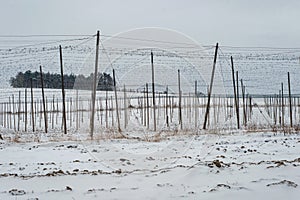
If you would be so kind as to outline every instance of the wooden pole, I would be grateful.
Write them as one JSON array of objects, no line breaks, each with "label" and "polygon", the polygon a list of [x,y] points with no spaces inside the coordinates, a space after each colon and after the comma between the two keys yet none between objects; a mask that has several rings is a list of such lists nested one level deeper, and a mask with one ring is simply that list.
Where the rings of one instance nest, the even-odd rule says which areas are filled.
[{"label": "wooden pole", "polygon": [[14,124],[13,123],[14,127],[14,131],[16,131],[16,121],[15,112],[16,114],[15,110],[15,106],[14,93],[12,96],[12,107],[13,105],[12,109],[13,113],[12,111],[13,115],[13,122]]},{"label": "wooden pole", "polygon": [[154,127],[154,131],[156,131],[156,113],[155,98],[155,84],[154,80],[155,82],[154,71],[153,56],[153,52],[151,50],[151,59],[152,75],[152,92],[153,108],[153,117]]},{"label": "wooden pole", "polygon": [[205,118],[203,126],[203,129],[206,129],[207,122],[209,114],[210,105],[210,101],[212,92],[212,89],[214,77],[215,69],[217,58],[218,46],[218,42],[216,45],[214,58],[213,67],[212,71],[210,84],[208,94],[208,100],[206,109]]},{"label": "wooden pole", "polygon": [[181,96],[182,98],[181,93],[181,88],[180,81],[181,83],[180,78],[180,71],[178,68],[178,88],[179,94],[178,92],[179,96],[179,105],[178,107],[179,111],[178,109],[179,113],[179,122],[181,131],[183,129],[182,120],[182,109],[181,105],[182,107],[182,103],[181,100],[182,102]]},{"label": "wooden pole", "polygon": [[148,83],[146,83],[146,100],[147,114],[147,129],[149,129],[149,122],[150,118],[149,103],[149,96]]},{"label": "wooden pole", "polygon": [[234,92],[234,97],[236,112],[237,124],[237,128],[240,129],[239,116],[239,112],[237,96],[237,92],[236,89],[237,91],[235,84],[235,76],[234,69],[233,58],[231,55],[231,59],[232,75],[233,84]]},{"label": "wooden pole", "polygon": [[118,131],[121,132],[120,121],[118,106],[118,99],[117,95],[116,82],[115,75],[115,71],[113,68],[113,80],[114,88],[115,98],[116,108],[116,112],[118,127]]},{"label": "wooden pole", "polygon": [[106,92],[105,95],[106,93],[105,104],[105,115],[106,129],[108,129],[108,91],[106,88]]},{"label": "wooden pole", "polygon": [[249,120],[251,120],[252,116],[252,98],[253,97],[249,96]]},{"label": "wooden pole", "polygon": [[25,132],[27,132],[27,87],[25,90]]},{"label": "wooden pole", "polygon": [[73,100],[72,102],[72,96],[69,100],[69,122],[70,122],[69,126],[72,127],[72,104]]},{"label": "wooden pole", "polygon": [[169,122],[168,107],[168,85],[166,88],[166,96],[165,103],[165,107],[166,111],[165,109],[166,115],[166,123],[168,128],[169,126]]},{"label": "wooden pole", "polygon": [[42,92],[43,108],[44,117],[45,133],[49,132],[46,130],[48,130],[47,123],[47,114],[45,102],[44,87],[44,82],[43,77],[42,66],[40,66],[40,74],[41,82]]},{"label": "wooden pole", "polygon": [[12,127],[12,110],[11,105],[12,107],[11,98],[12,97],[9,97],[8,108],[8,114],[9,118],[8,122],[9,120],[9,124],[8,128],[11,129]]},{"label": "wooden pole", "polygon": [[127,124],[127,108],[128,106],[127,105],[126,88],[124,84],[124,127],[126,130]]},{"label": "wooden pole", "polygon": [[197,98],[197,91],[198,93],[197,88],[198,90],[197,85],[197,81],[195,81],[195,95]]},{"label": "wooden pole", "polygon": [[293,127],[293,123],[292,110],[292,102],[291,91],[290,78],[290,74],[288,71],[288,86],[289,98],[289,102],[290,116],[290,127],[292,128]]},{"label": "wooden pole", "polygon": [[284,109],[284,99],[283,92],[284,94],[283,89],[283,83],[281,83],[281,103],[282,109],[281,107],[282,111],[282,126],[284,131],[284,112],[285,114]]},{"label": "wooden pole", "polygon": [[146,109],[147,111],[146,104],[146,90],[144,86],[143,91],[143,114],[144,112],[143,120],[144,118],[143,124],[146,128],[147,125],[147,113]]},{"label": "wooden pole", "polygon": [[92,94],[92,106],[91,110],[90,127],[90,133],[91,139],[93,139],[94,127],[94,121],[95,107],[95,103],[97,87],[98,79],[97,80],[98,74],[98,65],[99,47],[99,40],[100,34],[98,30],[97,32],[96,49],[95,67],[94,74],[93,86],[92,89],[93,89]]},{"label": "wooden pole", "polygon": [[42,122],[42,118],[43,112],[42,105],[43,107],[42,103],[42,99],[39,99],[38,103],[40,103],[38,105],[39,109],[38,114],[39,112],[39,127],[41,130],[42,124],[41,126]]},{"label": "wooden pole", "polygon": [[100,96],[100,121],[101,127],[103,124],[103,110],[102,99]]},{"label": "wooden pole", "polygon": [[113,112],[114,108],[113,103],[113,98],[114,97],[110,96],[111,107],[110,112],[111,110],[111,119],[112,125],[111,123],[112,127],[113,129],[114,127],[114,116]]},{"label": "wooden pole", "polygon": [[[3,109],[3,103],[0,103],[1,107],[0,108],[1,109],[0,112],[1,116],[0,114],[0,122],[1,126],[4,126],[3,121],[3,112],[4,114]],[[0,135],[1,135],[1,134],[0,133]]]},{"label": "wooden pole", "polygon": [[17,130],[20,131],[20,120],[21,116],[20,118],[21,112],[21,91],[19,91],[19,95],[18,106],[18,121]]},{"label": "wooden pole", "polygon": [[58,97],[56,100],[56,114],[57,112],[56,117],[56,126],[58,123],[59,109],[58,102]]},{"label": "wooden pole", "polygon": [[6,103],[1,103],[1,124],[4,128],[3,118],[4,116],[4,104]]},{"label": "wooden pole", "polygon": [[245,86],[243,85],[243,81],[241,78],[240,82],[241,81],[242,97],[243,105],[243,123],[245,127],[246,125],[246,115],[245,100]]},{"label": "wooden pole", "polygon": [[66,113],[65,98],[64,80],[63,65],[62,53],[62,49],[60,45],[59,47],[60,55],[60,59],[61,75],[61,82],[62,92],[62,96],[63,112],[63,120],[64,134],[67,134],[67,130],[66,117]]},{"label": "wooden pole", "polygon": [[52,102],[52,118],[51,116],[52,120],[52,129],[54,129],[54,122],[55,124],[54,120],[55,108],[55,95],[53,95]]},{"label": "wooden pole", "polygon": [[79,116],[79,104],[78,100],[79,102],[78,95],[78,90],[76,90],[76,132],[79,128],[79,121],[80,123]]},{"label": "wooden pole", "polygon": [[6,102],[5,101],[3,109],[4,115],[4,128],[8,128],[8,121],[9,123],[8,114],[8,103]]},{"label": "wooden pole", "polygon": [[4,104],[5,103],[1,103],[1,124],[4,128],[3,118],[4,114],[4,106],[3,108]]},{"label": "wooden pole", "polygon": [[195,128],[197,128],[198,124],[197,126],[197,122],[198,118],[197,119],[198,115],[198,97],[197,92],[198,94],[197,89],[197,81],[195,81],[195,99],[194,103],[195,113]]},{"label": "wooden pole", "polygon": [[237,70],[236,73],[236,92],[237,96],[236,94],[237,99],[237,103],[236,101],[237,105],[237,113],[238,111],[237,116],[237,120],[240,128],[240,120],[239,109],[240,111],[239,106],[239,102],[240,104],[239,99],[239,74]]},{"label": "wooden pole", "polygon": [[4,128],[5,126],[5,122],[4,124],[5,120],[5,103],[1,103],[1,124]]},{"label": "wooden pole", "polygon": [[31,89],[31,109],[32,123],[32,128],[34,133],[35,131],[35,125],[34,120],[35,122],[34,117],[34,107],[33,92],[33,81],[31,77],[30,81]]},{"label": "wooden pole", "polygon": [[158,127],[159,125],[159,121],[160,113],[160,109],[161,101],[160,92],[158,93],[158,97],[159,101],[158,99],[157,112],[157,121],[156,119],[157,123],[156,123]]}]

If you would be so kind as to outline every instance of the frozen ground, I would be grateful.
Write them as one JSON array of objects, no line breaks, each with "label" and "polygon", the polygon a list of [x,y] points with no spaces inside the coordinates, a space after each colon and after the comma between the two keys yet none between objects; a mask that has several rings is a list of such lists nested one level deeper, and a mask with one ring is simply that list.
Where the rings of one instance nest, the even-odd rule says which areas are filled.
[{"label": "frozen ground", "polygon": [[288,135],[268,133],[248,133],[241,132],[223,135],[214,134],[191,136],[180,135],[163,141],[149,142],[134,140],[124,140],[86,141],[82,142],[78,136],[76,141],[60,141],[42,140],[41,142],[15,143],[0,140],[0,199],[246,199],[299,199],[300,189],[300,134],[294,134]]}]

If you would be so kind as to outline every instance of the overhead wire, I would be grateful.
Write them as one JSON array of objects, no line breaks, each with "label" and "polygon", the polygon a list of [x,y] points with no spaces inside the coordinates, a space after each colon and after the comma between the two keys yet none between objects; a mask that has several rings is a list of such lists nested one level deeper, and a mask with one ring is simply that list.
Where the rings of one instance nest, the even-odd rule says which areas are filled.
[{"label": "overhead wire", "polygon": [[[50,63],[54,59],[55,55],[51,57],[52,53],[56,51],[58,47],[51,47],[51,45],[62,43],[75,42],[79,41],[79,43],[68,45],[63,45],[63,49],[68,49],[70,53],[64,54],[64,59],[76,64],[84,62],[84,56],[80,57],[80,51],[72,48],[82,47],[93,39],[95,35],[23,35],[7,37],[0,35],[0,43],[2,38],[32,38],[36,37],[40,38],[53,37],[72,37],[77,36],[82,38],[72,38],[52,41],[49,40],[43,43],[39,43],[16,47],[16,49],[10,48],[5,50],[1,49],[0,54],[1,64],[8,65],[6,64],[12,65],[20,63],[31,63],[35,61],[47,59],[47,63]],[[239,65],[243,65],[240,72],[241,72],[241,77],[247,69],[252,70],[254,66],[260,67],[266,64],[270,65],[274,64],[273,69],[277,68],[276,64],[282,63],[287,65],[287,60],[293,62],[289,64],[292,67],[297,64],[299,57],[296,53],[300,52],[300,48],[265,47],[246,47],[224,46],[220,46],[219,63],[221,69],[223,78],[226,83],[226,78],[230,72],[226,66],[230,68],[229,59],[229,55],[232,54],[236,55],[235,59]],[[153,42],[163,44],[171,44],[182,49],[175,52],[185,58],[211,59],[213,57],[211,51],[214,47],[214,45],[204,45],[205,52],[207,50],[207,55],[201,55],[201,51],[194,48],[194,44],[156,40],[126,37],[103,35],[101,37],[113,38],[117,38],[121,40],[134,41]],[[112,66],[111,55],[112,53],[122,55],[128,50],[120,47],[114,48],[106,48],[101,40],[102,51],[106,56],[111,66]],[[136,63],[141,62],[139,60],[139,56],[145,56],[142,60],[147,58],[146,54],[140,50],[135,52],[131,52],[133,56],[127,55],[123,62]],[[157,56],[162,56],[168,65],[171,65],[178,61],[171,58],[174,55],[162,53],[157,53]],[[37,47],[33,55],[27,52],[28,54],[18,51],[18,53],[14,53],[14,50],[23,48],[31,50],[35,47]],[[10,54],[5,57],[5,52],[10,52]],[[90,52],[93,48],[87,49],[85,51]],[[255,85],[249,84],[249,87],[255,87]],[[244,55],[243,51],[247,51],[246,55]]]}]

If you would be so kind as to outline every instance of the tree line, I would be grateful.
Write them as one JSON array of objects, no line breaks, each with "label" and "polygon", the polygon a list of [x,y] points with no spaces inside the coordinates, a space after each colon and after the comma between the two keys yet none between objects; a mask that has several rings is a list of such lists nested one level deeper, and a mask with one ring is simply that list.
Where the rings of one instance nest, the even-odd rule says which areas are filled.
[{"label": "tree line", "polygon": [[[20,71],[15,77],[11,77],[9,81],[10,85],[14,88],[27,88],[31,87],[31,79],[32,81],[32,88],[42,88],[41,79],[41,75],[38,71],[32,72],[29,70],[24,73]],[[94,77],[94,75],[92,72],[89,76],[79,75],[70,74],[70,75],[64,74],[64,87],[67,89],[82,89],[91,90]],[[60,89],[62,85],[61,79],[61,75],[56,73],[51,73],[43,73],[43,78],[44,88]],[[113,89],[113,80],[110,74],[102,73],[98,73],[98,81],[97,90],[112,91]]]}]

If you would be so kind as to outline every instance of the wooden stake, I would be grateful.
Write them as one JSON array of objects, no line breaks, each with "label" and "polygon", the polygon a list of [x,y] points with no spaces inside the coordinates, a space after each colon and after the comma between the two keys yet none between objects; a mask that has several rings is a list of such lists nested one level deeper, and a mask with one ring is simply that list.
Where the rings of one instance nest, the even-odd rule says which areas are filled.
[{"label": "wooden stake", "polygon": [[100,34],[98,30],[97,33],[96,50],[95,66],[94,75],[93,85],[92,90],[93,88],[92,95],[92,106],[91,110],[90,127],[90,133],[91,139],[93,139],[94,127],[94,121],[95,107],[95,103],[97,87],[98,79],[97,80],[98,74],[98,64],[99,46],[99,40]]},{"label": "wooden stake", "polygon": [[15,110],[15,106],[14,93],[12,96],[12,103],[13,109],[12,107],[13,115],[13,119],[14,127],[14,131],[16,131],[16,121],[15,112],[16,114]]},{"label": "wooden stake", "polygon": [[127,104],[127,101],[126,88],[124,84],[124,128],[126,129],[128,121],[127,120],[127,106],[128,108]]},{"label": "wooden stake", "polygon": [[30,81],[31,89],[31,109],[32,123],[32,128],[34,133],[35,131],[35,125],[34,120],[35,122],[34,117],[34,107],[33,92],[33,81],[31,77]]},{"label": "wooden stake", "polygon": [[40,66],[40,76],[41,80],[42,94],[43,105],[44,121],[45,128],[45,132],[46,134],[48,129],[47,126],[47,114],[45,102],[44,87],[44,82],[43,77],[42,66]]},{"label": "wooden stake", "polygon": [[237,102],[237,113],[238,111],[237,116],[237,120],[240,128],[240,120],[239,109],[240,111],[239,106],[240,101],[239,103],[240,99],[239,101],[239,74],[237,70],[236,73],[236,92],[237,96],[236,94],[237,100],[236,104]]},{"label": "wooden stake", "polygon": [[146,83],[146,98],[147,102],[146,100],[147,114],[147,129],[149,129],[149,125],[150,121],[149,123],[150,118],[149,103],[149,94],[148,87],[148,83]]},{"label": "wooden stake", "polygon": [[78,90],[76,90],[76,132],[79,128],[79,121],[80,123],[79,116],[79,104],[78,100],[79,102],[78,95]]},{"label": "wooden stake", "polygon": [[281,83],[281,99],[282,113],[282,126],[284,132],[284,103],[283,88],[283,83]]},{"label": "wooden stake", "polygon": [[111,106],[110,110],[111,112],[110,111],[111,115],[112,127],[113,129],[114,127],[114,116],[113,112],[114,108],[113,103],[113,98],[111,95],[110,100],[111,100],[110,103],[111,101]]},{"label": "wooden stake", "polygon": [[121,132],[120,121],[118,106],[118,99],[117,95],[116,82],[115,75],[115,71],[113,68],[113,76],[114,90],[115,96],[116,110],[116,114],[118,126],[118,132]]},{"label": "wooden stake", "polygon": [[242,94],[243,108],[243,125],[246,126],[246,114],[245,99],[245,86],[243,85],[243,81],[241,78],[241,84]]},{"label": "wooden stake", "polygon": [[108,90],[106,90],[106,94],[105,105],[105,115],[106,129],[108,129]]},{"label": "wooden stake", "polygon": [[179,110],[178,109],[179,117],[179,121],[181,131],[183,129],[182,118],[182,97],[180,81],[180,71],[178,68],[178,88],[179,100],[179,104],[178,108]]},{"label": "wooden stake", "polygon": [[237,89],[235,85],[235,78],[234,67],[233,62],[233,58],[231,55],[231,59],[232,75],[233,84],[234,92],[234,97],[236,112],[237,124],[237,128],[240,129],[239,116],[238,100],[237,99],[237,91],[236,91]]},{"label": "wooden stake", "polygon": [[289,98],[289,102],[290,116],[290,127],[292,128],[293,127],[293,123],[292,110],[292,102],[291,91],[290,78],[290,74],[288,71],[288,86]]},{"label": "wooden stake", "polygon": [[197,81],[195,81],[195,97],[194,104],[195,112],[194,110],[195,114],[194,112],[195,116],[195,128],[197,128],[198,124],[197,126],[197,122],[198,118],[197,119],[198,115],[198,102],[197,87]]},{"label": "wooden stake", "polygon": [[27,87],[25,90],[25,132],[27,132]]},{"label": "wooden stake", "polygon": [[17,130],[20,131],[20,121],[21,107],[21,91],[19,91],[19,95],[18,106],[18,121]]},{"label": "wooden stake", "polygon": [[66,113],[65,98],[64,80],[63,66],[62,53],[62,49],[60,45],[59,47],[60,55],[60,59],[61,75],[61,79],[62,95],[63,111],[63,120],[64,134],[67,134],[67,130],[66,117]]},{"label": "wooden stake", "polygon": [[166,88],[166,96],[165,103],[165,107],[166,111],[165,109],[166,115],[166,123],[168,128],[169,126],[169,122],[168,107],[168,85]]},{"label": "wooden stake", "polygon": [[55,95],[53,95],[52,102],[52,118],[51,116],[52,120],[52,129],[54,129],[54,122],[55,124],[54,120],[55,108]]},{"label": "wooden stake", "polygon": [[211,97],[213,84],[215,69],[217,58],[218,46],[218,42],[216,45],[214,58],[213,67],[212,71],[210,84],[208,94],[208,100],[206,109],[205,118],[203,126],[203,129],[206,129],[207,122],[209,114],[210,105],[210,101]]},{"label": "wooden stake", "polygon": [[152,92],[153,108],[153,117],[154,127],[154,131],[156,131],[156,113],[155,98],[155,84],[154,80],[155,82],[154,71],[153,56],[153,52],[151,50],[151,59],[152,75]]}]

